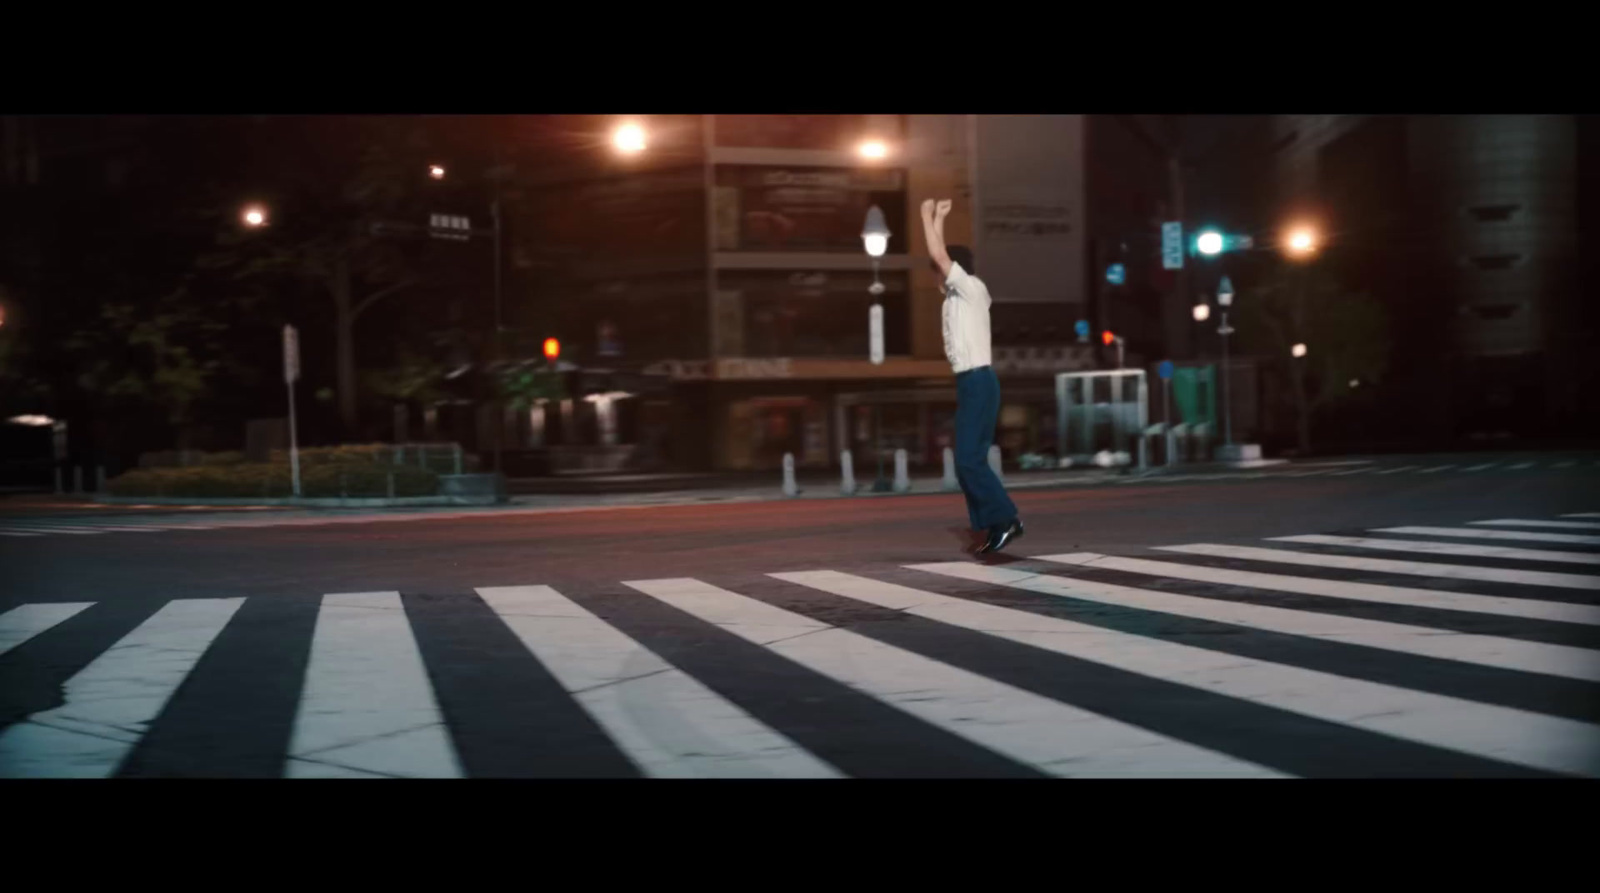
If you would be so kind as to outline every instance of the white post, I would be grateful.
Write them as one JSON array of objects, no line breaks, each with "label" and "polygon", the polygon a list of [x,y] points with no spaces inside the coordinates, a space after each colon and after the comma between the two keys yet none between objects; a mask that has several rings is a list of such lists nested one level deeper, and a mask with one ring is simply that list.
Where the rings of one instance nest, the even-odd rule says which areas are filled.
[{"label": "white post", "polygon": [[991,445],[988,456],[988,464],[998,478],[1003,476],[1001,452],[1000,447],[997,445]]},{"label": "white post", "polygon": [[285,325],[283,331],[284,369],[284,378],[288,394],[290,454],[293,495],[298,499],[302,494],[297,441],[297,425],[295,401],[295,384],[300,376],[300,367],[297,331],[291,325]]},{"label": "white post", "polygon": [[944,447],[943,452],[943,473],[942,488],[947,491],[959,490],[960,486],[956,475],[954,454],[952,447]]},{"label": "white post", "polygon": [[793,497],[798,495],[798,489],[795,477],[795,461],[792,453],[785,453],[783,459],[783,494],[787,497]]},{"label": "white post", "polygon": [[1146,470],[1148,466],[1148,451],[1149,435],[1143,432],[1139,438],[1138,449],[1138,467],[1140,471]]},{"label": "white post", "polygon": [[453,451],[454,461],[454,473],[460,476],[463,472],[463,454],[459,443],[455,443]]},{"label": "white post", "polygon": [[387,497],[391,500],[395,498],[395,476],[392,470],[387,473]]},{"label": "white post", "polygon": [[894,492],[903,493],[910,491],[910,484],[908,470],[908,457],[906,449],[896,449],[895,454],[895,469],[893,485]]},{"label": "white post", "polygon": [[851,451],[847,449],[841,452],[841,459],[840,457],[842,475],[841,488],[841,493],[845,495],[853,495],[856,491],[856,485],[853,467],[853,461]]}]

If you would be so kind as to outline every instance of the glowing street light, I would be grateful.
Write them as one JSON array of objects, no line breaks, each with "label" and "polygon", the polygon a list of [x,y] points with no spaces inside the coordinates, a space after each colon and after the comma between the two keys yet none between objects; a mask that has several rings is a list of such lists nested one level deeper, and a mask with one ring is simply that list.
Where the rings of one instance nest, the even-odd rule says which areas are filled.
[{"label": "glowing street light", "polygon": [[1295,343],[1291,349],[1291,353],[1294,358],[1304,358],[1307,354],[1308,350],[1306,345],[1303,343]]},{"label": "glowing street light", "polygon": [[615,129],[612,136],[613,147],[619,152],[625,155],[633,155],[644,151],[647,146],[647,134],[642,126],[634,122],[625,122]]},{"label": "glowing street light", "polygon": [[884,141],[873,139],[861,143],[858,147],[858,154],[866,160],[881,160],[887,157],[889,153],[889,147]]},{"label": "glowing street light", "polygon": [[1197,248],[1201,254],[1208,256],[1215,256],[1221,253],[1224,247],[1224,240],[1222,235],[1215,231],[1207,231],[1200,234],[1197,240]]},{"label": "glowing street light", "polygon": [[1301,226],[1290,231],[1286,240],[1286,246],[1290,254],[1299,257],[1308,257],[1317,250],[1317,237],[1315,231],[1309,227]]},{"label": "glowing street light", "polygon": [[1194,320],[1198,322],[1203,322],[1209,319],[1210,313],[1210,305],[1203,303],[1194,305],[1192,311]]},{"label": "glowing street light", "polygon": [[435,180],[442,180],[445,176],[446,170],[442,165],[436,164],[429,165],[429,176]]},{"label": "glowing street light", "polygon": [[266,225],[267,219],[267,214],[265,209],[258,205],[252,205],[247,207],[242,211],[241,218],[244,224],[253,228],[258,228]]}]

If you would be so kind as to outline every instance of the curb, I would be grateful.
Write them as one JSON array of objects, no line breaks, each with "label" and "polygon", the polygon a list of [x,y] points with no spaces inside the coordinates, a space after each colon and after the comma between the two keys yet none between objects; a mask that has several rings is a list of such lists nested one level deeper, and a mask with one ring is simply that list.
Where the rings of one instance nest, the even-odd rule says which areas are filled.
[{"label": "curb", "polygon": [[95,495],[93,502],[111,505],[155,505],[232,507],[247,506],[271,506],[317,508],[374,508],[409,507],[487,506],[495,505],[505,501],[492,495],[478,496],[449,496],[378,498],[292,498],[269,499],[251,498],[206,498],[103,496]]}]

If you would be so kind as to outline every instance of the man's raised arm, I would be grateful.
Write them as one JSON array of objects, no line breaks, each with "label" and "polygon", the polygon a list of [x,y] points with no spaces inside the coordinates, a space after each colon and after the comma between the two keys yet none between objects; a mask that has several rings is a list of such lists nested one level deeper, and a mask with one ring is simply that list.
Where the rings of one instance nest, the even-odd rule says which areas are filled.
[{"label": "man's raised arm", "polygon": [[923,201],[921,208],[924,230],[930,258],[938,267],[944,277],[948,278],[951,268],[952,262],[947,252],[943,229],[945,220],[951,209],[952,203],[949,199],[937,202],[931,199]]}]

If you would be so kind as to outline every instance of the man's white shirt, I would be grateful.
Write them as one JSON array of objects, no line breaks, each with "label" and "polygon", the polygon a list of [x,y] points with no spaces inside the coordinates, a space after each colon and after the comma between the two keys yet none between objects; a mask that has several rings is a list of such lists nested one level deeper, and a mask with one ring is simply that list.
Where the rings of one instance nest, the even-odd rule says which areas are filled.
[{"label": "man's white shirt", "polygon": [[963,270],[960,265],[952,262],[945,286],[945,297],[942,310],[943,334],[946,354],[954,372],[959,373],[991,364],[990,294],[982,281]]}]

